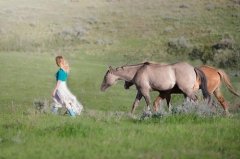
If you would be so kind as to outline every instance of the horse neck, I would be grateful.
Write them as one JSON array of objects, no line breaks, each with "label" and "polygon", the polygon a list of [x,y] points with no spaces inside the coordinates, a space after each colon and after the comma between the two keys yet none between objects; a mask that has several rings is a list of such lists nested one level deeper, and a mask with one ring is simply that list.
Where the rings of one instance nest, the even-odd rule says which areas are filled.
[{"label": "horse neck", "polygon": [[142,65],[137,65],[135,66],[125,66],[121,68],[116,69],[113,73],[117,76],[118,76],[120,80],[131,81],[138,70]]}]

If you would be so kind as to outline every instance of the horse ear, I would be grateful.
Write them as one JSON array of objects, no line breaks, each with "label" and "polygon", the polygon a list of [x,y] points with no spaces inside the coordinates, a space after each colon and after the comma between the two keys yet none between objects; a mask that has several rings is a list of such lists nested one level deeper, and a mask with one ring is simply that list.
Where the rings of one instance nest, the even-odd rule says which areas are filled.
[{"label": "horse ear", "polygon": [[109,71],[111,74],[113,70],[112,66],[109,66]]}]

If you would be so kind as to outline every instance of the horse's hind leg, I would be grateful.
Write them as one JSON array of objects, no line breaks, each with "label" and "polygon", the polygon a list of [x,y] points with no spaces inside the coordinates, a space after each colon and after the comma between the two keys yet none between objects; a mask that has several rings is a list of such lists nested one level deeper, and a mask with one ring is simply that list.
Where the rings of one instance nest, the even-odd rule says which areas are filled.
[{"label": "horse's hind leg", "polygon": [[141,92],[138,91],[134,102],[132,108],[131,113],[133,114],[136,108],[139,104],[140,100],[141,100],[142,96]]},{"label": "horse's hind leg", "polygon": [[225,112],[226,115],[229,115],[228,107],[228,103],[227,102],[224,98],[221,92],[219,86],[213,93],[223,108]]},{"label": "horse's hind leg", "polygon": [[158,110],[161,100],[163,99],[165,99],[161,97],[159,93],[159,96],[157,96],[154,102],[153,110],[156,112],[158,112]]},{"label": "horse's hind leg", "polygon": [[166,95],[166,99],[169,112],[173,111],[172,110],[172,106],[170,102],[171,100],[171,94],[167,94],[169,95]]},{"label": "horse's hind leg", "polygon": [[186,97],[190,98],[189,99],[194,101],[194,103],[197,99],[197,97],[194,93],[193,89],[184,89],[186,90],[182,89],[182,91],[183,91],[185,95],[185,99],[188,99]]}]

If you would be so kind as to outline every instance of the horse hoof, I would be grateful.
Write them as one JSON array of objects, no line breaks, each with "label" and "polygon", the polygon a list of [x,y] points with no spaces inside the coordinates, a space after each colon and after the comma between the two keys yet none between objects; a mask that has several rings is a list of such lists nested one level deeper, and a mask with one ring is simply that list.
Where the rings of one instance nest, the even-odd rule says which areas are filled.
[{"label": "horse hoof", "polygon": [[144,111],[143,114],[143,116],[147,117],[151,117],[152,116],[152,112],[148,110],[149,111]]},{"label": "horse hoof", "polygon": [[229,111],[224,111],[223,114],[225,117],[231,117],[229,118],[233,117],[233,114],[229,113]]},{"label": "horse hoof", "polygon": [[132,119],[136,119],[136,117],[133,113],[129,113],[128,112],[127,117]]}]

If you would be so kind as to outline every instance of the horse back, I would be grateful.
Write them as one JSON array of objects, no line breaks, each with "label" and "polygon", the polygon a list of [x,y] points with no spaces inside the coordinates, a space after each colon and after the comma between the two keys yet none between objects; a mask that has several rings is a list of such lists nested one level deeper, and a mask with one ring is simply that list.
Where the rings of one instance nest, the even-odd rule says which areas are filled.
[{"label": "horse back", "polygon": [[174,71],[171,66],[172,65],[167,65],[157,64],[147,63],[147,64],[140,68],[136,74],[134,78],[134,80],[135,84],[140,86],[141,87],[146,87],[150,88],[154,90],[166,90],[170,89],[175,86],[176,80]]}]

